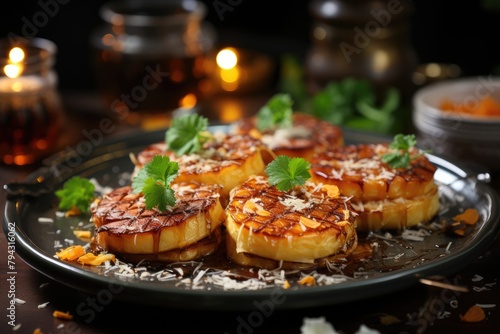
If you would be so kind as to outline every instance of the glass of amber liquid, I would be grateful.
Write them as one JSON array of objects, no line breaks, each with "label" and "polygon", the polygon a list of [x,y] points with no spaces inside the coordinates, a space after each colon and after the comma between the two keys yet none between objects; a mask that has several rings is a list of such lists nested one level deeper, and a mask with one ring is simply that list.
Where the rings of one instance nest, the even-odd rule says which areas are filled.
[{"label": "glass of amber liquid", "polygon": [[0,162],[9,165],[30,165],[42,159],[52,153],[63,123],[63,115],[60,98],[57,89],[58,78],[56,73],[53,69],[57,48],[53,42],[42,38],[33,38],[15,41],[6,39],[0,41],[0,60],[1,64],[0,75]]},{"label": "glass of amber liquid", "polygon": [[193,108],[199,104],[205,81],[204,61],[206,56],[213,48],[215,37],[214,29],[203,20],[206,14],[206,8],[203,3],[191,0],[161,1],[125,1],[105,3],[100,9],[100,15],[105,22],[103,26],[96,29],[90,40],[94,50],[94,61],[97,85],[106,107],[127,123],[149,127],[161,127],[169,123],[173,111],[179,108]]}]

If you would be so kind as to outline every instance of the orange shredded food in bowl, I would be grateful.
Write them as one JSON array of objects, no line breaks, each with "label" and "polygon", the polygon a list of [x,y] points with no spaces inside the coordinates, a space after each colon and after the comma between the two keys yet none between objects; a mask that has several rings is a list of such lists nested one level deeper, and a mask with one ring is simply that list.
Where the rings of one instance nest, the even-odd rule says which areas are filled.
[{"label": "orange shredded food in bowl", "polygon": [[441,110],[448,112],[462,113],[471,115],[480,116],[500,116],[500,103],[490,96],[480,99],[479,101],[466,103],[457,103],[449,99],[445,99],[441,102],[440,107]]}]

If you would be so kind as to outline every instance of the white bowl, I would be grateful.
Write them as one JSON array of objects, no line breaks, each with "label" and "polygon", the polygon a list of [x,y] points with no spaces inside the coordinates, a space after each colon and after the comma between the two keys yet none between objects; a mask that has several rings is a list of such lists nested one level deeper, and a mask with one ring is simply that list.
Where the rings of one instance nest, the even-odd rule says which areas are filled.
[{"label": "white bowl", "polygon": [[425,86],[417,91],[413,98],[412,120],[417,133],[419,146],[434,153],[469,162],[492,171],[500,171],[500,116],[479,116],[441,111],[440,106],[443,100],[447,99],[460,104],[476,102],[489,95],[500,102],[500,78],[489,76],[479,76],[442,81]]}]

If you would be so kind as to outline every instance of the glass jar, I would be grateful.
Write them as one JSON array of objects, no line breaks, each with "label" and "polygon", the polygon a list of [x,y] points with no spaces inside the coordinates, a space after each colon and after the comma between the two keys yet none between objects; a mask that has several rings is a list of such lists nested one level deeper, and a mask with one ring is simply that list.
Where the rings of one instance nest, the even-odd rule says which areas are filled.
[{"label": "glass jar", "polygon": [[312,0],[310,4],[310,14],[313,18],[312,35],[311,33],[312,45],[306,60],[306,70],[309,93],[314,93],[323,88],[330,80],[340,80],[349,76],[367,79],[373,83],[376,91],[380,98],[389,85],[399,89],[405,102],[409,102],[416,87],[412,81],[412,75],[417,65],[417,57],[411,42],[410,33],[410,16],[413,12],[413,5],[407,1],[402,2],[397,0]]},{"label": "glass jar", "polygon": [[33,164],[51,153],[56,142],[63,123],[63,116],[61,100],[57,91],[58,77],[53,68],[57,49],[56,45],[51,41],[40,38],[24,39],[15,42],[5,39],[0,41],[0,60],[1,64],[0,83],[0,158],[2,163],[10,165],[26,165]]},{"label": "glass jar", "polygon": [[106,24],[98,29],[92,34],[91,43],[95,51],[94,60],[97,84],[106,106],[127,123],[143,125],[153,119],[160,126],[168,124],[172,111],[181,108],[192,108],[198,104],[202,94],[205,76],[203,65],[206,56],[213,48],[215,40],[215,32],[209,24],[203,21],[207,10],[203,3],[192,0],[177,0],[168,2],[148,1],[122,1],[106,3],[100,8],[100,15]]}]

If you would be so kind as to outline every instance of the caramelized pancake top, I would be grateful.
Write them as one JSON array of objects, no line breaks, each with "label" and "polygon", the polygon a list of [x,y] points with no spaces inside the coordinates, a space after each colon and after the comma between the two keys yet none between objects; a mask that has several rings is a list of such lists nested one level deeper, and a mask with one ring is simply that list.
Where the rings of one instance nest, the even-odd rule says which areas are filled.
[{"label": "caramelized pancake top", "polygon": [[270,185],[265,176],[255,176],[231,192],[231,200],[225,212],[237,223],[246,227],[254,234],[260,233],[271,237],[284,238],[303,236],[310,232],[317,233],[327,230],[335,229],[340,233],[344,233],[346,224],[355,226],[356,214],[345,197],[330,197],[326,189],[308,182],[304,187],[298,187],[289,192],[281,191]]},{"label": "caramelized pancake top", "polygon": [[138,154],[136,164],[139,168],[151,161],[155,155],[167,155],[173,161],[179,162],[179,174],[203,174],[208,172],[217,173],[229,166],[236,166],[241,165],[250,157],[263,148],[261,141],[248,135],[238,135],[214,134],[213,138],[204,144],[201,153],[189,154],[177,157],[174,152],[168,150],[165,142],[156,143],[150,146]]},{"label": "caramelized pancake top", "polygon": [[[155,209],[146,209],[145,201],[143,195],[133,193],[132,187],[128,186],[116,189],[103,197],[101,200],[93,203],[91,209],[92,217],[94,224],[97,228],[96,233],[106,231],[117,234],[131,234],[156,232],[161,229],[175,226],[202,212],[207,212],[209,208],[214,207],[217,203],[219,196],[220,186],[216,185],[201,185],[194,183],[183,183],[179,184],[172,184],[171,188],[175,191],[176,203],[174,207],[167,207],[167,212],[161,212]],[[209,220],[206,224],[212,224]]]},{"label": "caramelized pancake top", "polygon": [[383,162],[380,158],[390,151],[388,144],[360,144],[340,147],[316,154],[311,160],[311,168],[312,180],[319,183],[334,184],[338,186],[343,194],[347,196],[353,196],[355,200],[383,200],[387,198],[411,198],[427,193],[435,187],[434,180],[434,175],[436,168],[417,148],[410,148],[410,166],[403,168],[394,168]]},{"label": "caramelized pancake top", "polygon": [[250,134],[262,140],[263,143],[278,154],[308,158],[312,153],[312,151],[321,151],[332,146],[339,146],[343,144],[343,136],[341,128],[326,121],[321,120],[311,115],[300,113],[293,113],[292,126],[290,129],[272,129],[259,132],[256,127],[256,117],[246,119],[237,123],[235,131],[238,133]]}]

